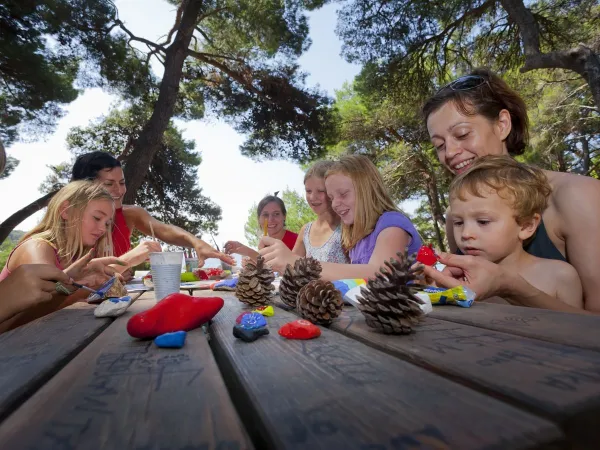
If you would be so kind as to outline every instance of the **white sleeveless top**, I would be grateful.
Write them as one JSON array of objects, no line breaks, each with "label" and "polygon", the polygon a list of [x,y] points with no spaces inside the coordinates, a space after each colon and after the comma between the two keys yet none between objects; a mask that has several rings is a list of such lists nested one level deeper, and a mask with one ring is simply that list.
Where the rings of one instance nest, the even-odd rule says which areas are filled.
[{"label": "white sleeveless top", "polygon": [[330,237],[321,247],[313,247],[310,243],[309,234],[313,222],[309,222],[305,228],[303,237],[303,241],[306,251],[306,256],[314,258],[319,261],[323,262],[340,263],[349,263],[348,257],[344,254],[341,243],[341,224],[339,224]]}]

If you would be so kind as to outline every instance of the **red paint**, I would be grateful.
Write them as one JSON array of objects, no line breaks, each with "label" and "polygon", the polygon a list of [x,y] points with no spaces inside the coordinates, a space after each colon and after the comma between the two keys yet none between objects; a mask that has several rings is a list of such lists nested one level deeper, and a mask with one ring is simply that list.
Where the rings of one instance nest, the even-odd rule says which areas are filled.
[{"label": "red paint", "polygon": [[223,298],[217,297],[194,297],[179,293],[175,293],[167,296],[153,307],[130,318],[127,324],[127,332],[134,338],[153,338],[162,334],[178,331],[189,331],[202,325],[210,320],[220,311],[224,304]]},{"label": "red paint", "polygon": [[432,266],[440,259],[433,248],[432,243],[427,246],[422,246],[419,250],[417,254],[417,261],[423,264],[428,266]]},{"label": "red paint", "polygon": [[279,329],[278,333],[282,336],[288,339],[298,339],[305,340],[315,338],[321,335],[321,331],[320,328],[306,320],[300,319],[293,322],[286,323]]}]

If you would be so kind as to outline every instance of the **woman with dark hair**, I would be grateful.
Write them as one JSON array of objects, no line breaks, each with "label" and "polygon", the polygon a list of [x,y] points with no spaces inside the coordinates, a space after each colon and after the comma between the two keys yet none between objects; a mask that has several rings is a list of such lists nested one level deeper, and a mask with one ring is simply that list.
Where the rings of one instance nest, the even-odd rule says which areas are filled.
[{"label": "woman with dark hair", "polygon": [[119,161],[108,153],[97,151],[79,156],[76,160],[72,170],[72,180],[93,180],[103,185],[111,194],[115,202],[114,226],[112,232],[113,254],[127,263],[129,267],[134,266],[148,259],[151,252],[161,252],[161,247],[157,242],[148,240],[142,241],[135,249],[131,250],[130,238],[134,228],[147,236],[152,235],[170,245],[192,248],[196,251],[201,268],[206,258],[217,258],[229,264],[234,262],[233,258],[214,249],[210,245],[188,232],[176,226],[163,223],[154,218],[144,209],[138,206],[121,204],[126,191],[125,177]]},{"label": "woman with dark hair", "polygon": [[[528,143],[528,118],[525,104],[521,97],[498,76],[486,69],[478,69],[439,89],[424,105],[423,112],[429,134],[441,163],[455,175],[467,171],[475,159],[488,155],[521,155]],[[527,252],[535,256],[566,261],[576,268],[583,285],[586,311],[600,312],[600,279],[597,275],[597,269],[600,265],[600,195],[600,183],[590,177],[544,170],[552,189],[549,201],[536,234],[524,247]],[[471,287],[481,299],[499,295],[512,304],[574,312],[582,311],[563,303],[531,286],[518,274],[472,255],[444,255],[441,261],[449,267],[442,274],[428,267],[427,272],[439,285],[450,287],[459,284]],[[453,233],[452,211],[448,211],[446,220],[448,240],[452,251],[458,250]]]},{"label": "woman with dark hair", "polygon": [[[296,233],[290,231],[285,228],[285,223],[287,211],[283,200],[275,195],[270,195],[263,198],[259,203],[257,209],[257,218],[261,231],[266,227],[268,236],[274,239],[280,240],[285,244],[288,249],[292,250],[298,237]],[[231,254],[236,253],[249,258],[254,259],[258,256],[258,252],[239,242],[235,241],[227,241],[224,247],[226,253]]]}]

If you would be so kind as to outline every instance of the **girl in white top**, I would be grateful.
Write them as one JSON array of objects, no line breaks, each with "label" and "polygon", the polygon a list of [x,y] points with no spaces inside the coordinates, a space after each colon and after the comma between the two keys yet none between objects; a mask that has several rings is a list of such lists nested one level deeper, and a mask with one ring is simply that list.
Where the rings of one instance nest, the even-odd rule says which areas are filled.
[{"label": "girl in white top", "polygon": [[302,257],[312,257],[322,262],[341,263],[349,263],[348,258],[342,247],[341,240],[341,224],[340,217],[333,211],[330,200],[327,195],[325,185],[325,174],[334,161],[318,161],[306,173],[304,180],[306,199],[311,208],[317,216],[316,220],[304,225],[298,233],[303,239],[298,239],[293,249],[293,253]]}]

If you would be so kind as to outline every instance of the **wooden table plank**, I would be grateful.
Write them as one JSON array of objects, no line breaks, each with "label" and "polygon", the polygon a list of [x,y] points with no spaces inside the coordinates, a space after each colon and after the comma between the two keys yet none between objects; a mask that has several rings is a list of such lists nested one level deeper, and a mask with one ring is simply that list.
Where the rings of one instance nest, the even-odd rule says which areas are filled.
[{"label": "wooden table plank", "polygon": [[340,332],[374,347],[413,362],[489,394],[505,399],[556,421],[567,431],[568,438],[575,444],[586,445],[600,441],[600,353],[574,347],[570,347],[436,319],[428,317],[410,336],[392,336],[379,333],[367,326],[363,316],[357,309],[350,307],[331,325],[331,329]]},{"label": "wooden table plank", "polygon": [[600,351],[600,316],[573,314],[534,308],[521,307],[509,305],[489,304],[478,302],[468,309],[453,307],[434,307],[431,317],[445,320],[509,333],[572,346]]},{"label": "wooden table plank", "polygon": [[209,348],[206,335],[199,329],[189,332],[184,349],[159,349],[150,341],[136,340],[127,335],[125,324],[131,315],[152,306],[155,302],[139,299],[125,314],[117,319],[59,373],[0,425],[0,448],[129,449],[246,449],[252,447],[233,407]]},{"label": "wooden table plank", "polygon": [[111,323],[112,319],[96,319],[93,314],[94,306],[78,303],[72,306],[55,312],[0,335],[0,406],[0,420],[4,418],[62,368],[70,360]]},{"label": "wooden table plank", "polygon": [[285,340],[276,333],[283,323],[298,318],[292,314],[277,308],[275,316],[267,318],[271,334],[252,343],[246,343],[233,337],[232,329],[236,316],[246,309],[231,294],[219,293],[227,303],[211,325],[211,344],[239,410],[245,412],[243,418],[257,446],[262,449],[364,449],[435,448],[439,449],[542,448],[562,440],[562,433],[549,422],[460,385],[330,330],[323,329],[321,337],[308,341]]}]

